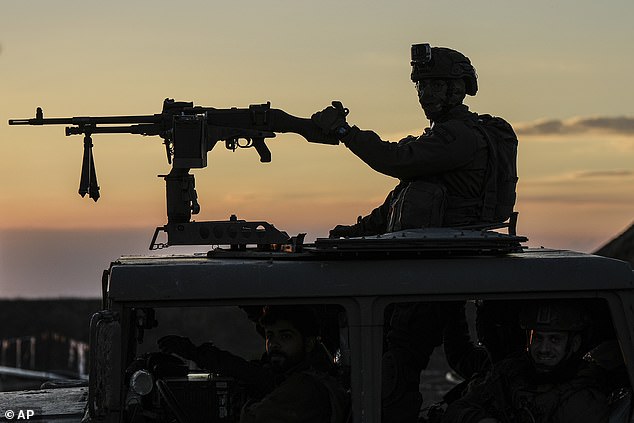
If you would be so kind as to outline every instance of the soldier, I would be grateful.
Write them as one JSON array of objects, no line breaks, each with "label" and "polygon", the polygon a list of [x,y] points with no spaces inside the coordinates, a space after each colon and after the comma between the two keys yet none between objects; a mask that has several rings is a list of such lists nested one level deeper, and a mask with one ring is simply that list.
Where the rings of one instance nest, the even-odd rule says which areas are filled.
[{"label": "soldier", "polygon": [[521,315],[522,327],[526,329],[528,337],[527,351],[519,356],[507,358],[496,365],[483,381],[473,382],[465,396],[449,405],[443,418],[442,423],[486,423],[505,422],[562,423],[607,422],[609,414],[605,389],[604,371],[597,366],[583,360],[583,347],[589,324],[587,314],[580,305],[567,301],[550,301],[527,307]]},{"label": "soldier", "polygon": [[343,423],[347,417],[348,409],[348,401],[344,391],[335,380],[324,372],[318,370],[312,365],[311,356],[318,352],[318,319],[308,306],[271,306],[266,308],[260,322],[264,330],[266,352],[262,363],[249,362],[228,352],[220,350],[209,342],[195,347],[188,338],[172,335],[161,338],[158,342],[160,349],[164,352],[177,354],[184,358],[192,360],[201,368],[240,379],[248,385],[250,400],[243,407],[240,419],[240,423],[266,423],[270,422],[291,423]]},{"label": "soldier", "polygon": [[[517,139],[511,126],[501,118],[472,113],[463,102],[466,95],[474,96],[478,89],[476,71],[467,57],[455,50],[418,43],[411,50],[411,79],[415,85],[420,105],[431,124],[420,137],[409,136],[396,143],[383,141],[375,132],[362,130],[346,122],[347,110],[338,102],[313,115],[311,119],[326,135],[338,137],[351,151],[376,171],[399,179],[400,183],[389,194],[383,204],[351,226],[338,225],[329,232],[331,237],[350,237],[379,234],[413,228],[437,227],[482,226],[503,222],[511,217],[516,196],[517,171],[516,167]],[[383,362],[383,422],[417,421],[422,400],[419,390],[420,372],[426,367],[433,349],[444,341],[452,350],[449,359],[471,354],[473,348],[465,325],[450,325],[464,320],[464,304],[452,303],[445,307],[426,303],[396,304],[391,316]]]},{"label": "soldier", "polygon": [[515,200],[517,139],[510,125],[502,119],[470,112],[463,102],[466,95],[475,95],[478,89],[476,72],[469,59],[455,50],[423,44],[412,45],[412,69],[411,78],[415,85],[420,104],[431,124],[420,137],[408,136],[397,143],[382,141],[376,133],[349,126],[345,118],[347,110],[335,104],[313,115],[311,119],[327,135],[338,137],[351,151],[376,171],[399,179],[400,183],[388,195],[383,204],[351,226],[338,225],[330,233],[331,237],[372,235],[412,228],[449,226],[453,227],[504,221],[511,216]]}]

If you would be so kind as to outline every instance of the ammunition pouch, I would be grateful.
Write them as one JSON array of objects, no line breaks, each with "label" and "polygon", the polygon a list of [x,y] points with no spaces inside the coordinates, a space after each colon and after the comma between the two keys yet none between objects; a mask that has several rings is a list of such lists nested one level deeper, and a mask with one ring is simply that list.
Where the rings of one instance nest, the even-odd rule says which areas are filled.
[{"label": "ammunition pouch", "polygon": [[421,180],[415,181],[407,182],[403,188],[394,193],[388,217],[387,232],[393,232],[407,229],[431,227],[442,227],[447,204],[447,192],[445,187],[440,184]]}]

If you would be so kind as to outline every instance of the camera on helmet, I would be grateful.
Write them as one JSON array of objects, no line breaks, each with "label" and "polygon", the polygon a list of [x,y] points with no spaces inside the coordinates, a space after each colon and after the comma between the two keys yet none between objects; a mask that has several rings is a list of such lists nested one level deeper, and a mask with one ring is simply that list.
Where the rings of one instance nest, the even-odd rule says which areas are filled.
[{"label": "camera on helmet", "polygon": [[411,65],[420,65],[427,64],[431,61],[432,57],[432,50],[430,44],[426,43],[421,44],[413,44],[411,47]]}]

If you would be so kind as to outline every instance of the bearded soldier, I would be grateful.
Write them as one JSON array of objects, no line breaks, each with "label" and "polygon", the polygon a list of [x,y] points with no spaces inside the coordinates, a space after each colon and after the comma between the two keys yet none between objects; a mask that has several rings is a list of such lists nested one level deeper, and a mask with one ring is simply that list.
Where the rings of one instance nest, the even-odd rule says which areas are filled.
[{"label": "bearded soldier", "polygon": [[347,109],[338,103],[314,114],[312,120],[326,135],[338,137],[352,152],[376,171],[399,179],[400,183],[388,195],[383,204],[351,226],[338,225],[330,233],[331,237],[373,235],[405,229],[448,226],[452,227],[503,222],[511,216],[515,200],[517,139],[510,125],[500,118],[472,113],[463,102],[466,95],[475,95],[478,89],[476,71],[467,57],[455,50],[423,44],[412,45],[412,69],[411,78],[415,85],[420,105],[431,124],[421,136],[408,136],[397,143],[383,141],[375,132],[362,130],[346,122]]},{"label": "bearded soldier", "polygon": [[319,327],[317,316],[309,306],[267,306],[260,320],[265,340],[265,356],[261,362],[249,362],[229,352],[217,348],[210,342],[196,347],[188,338],[172,335],[161,338],[158,342],[160,349],[164,352],[177,354],[182,357],[193,361],[201,368],[239,379],[247,386],[250,399],[242,408],[240,423],[342,423],[346,420],[349,406],[347,394],[334,378],[314,367],[312,357],[317,352]]}]

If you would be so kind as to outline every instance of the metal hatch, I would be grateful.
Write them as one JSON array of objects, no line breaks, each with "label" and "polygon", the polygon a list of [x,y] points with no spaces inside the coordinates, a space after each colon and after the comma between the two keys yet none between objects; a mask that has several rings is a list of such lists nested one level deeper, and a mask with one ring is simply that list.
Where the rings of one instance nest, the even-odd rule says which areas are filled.
[{"label": "metal hatch", "polygon": [[415,255],[419,254],[496,255],[521,252],[523,248],[521,244],[529,239],[522,236],[505,234],[492,231],[446,228],[426,228],[424,229],[413,229],[373,236],[335,239],[320,238],[316,240],[313,248],[306,246],[306,250],[319,254],[327,254],[344,256],[348,255],[381,254]]}]

